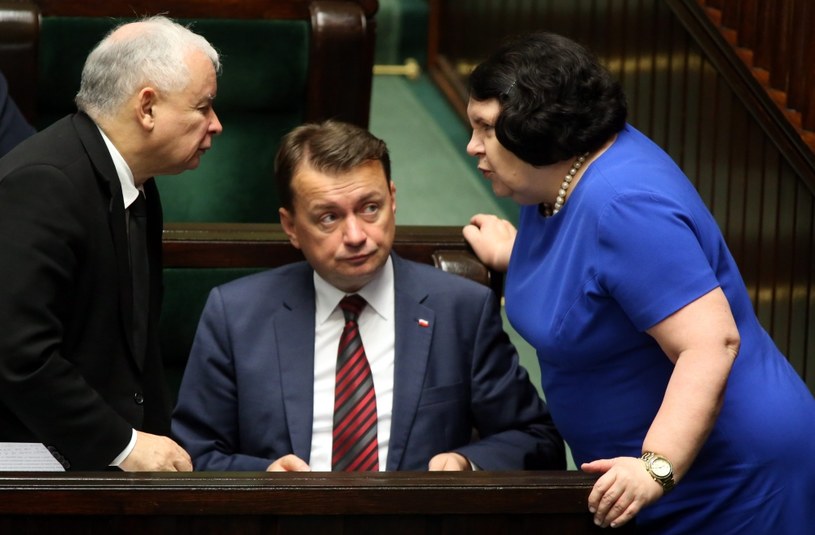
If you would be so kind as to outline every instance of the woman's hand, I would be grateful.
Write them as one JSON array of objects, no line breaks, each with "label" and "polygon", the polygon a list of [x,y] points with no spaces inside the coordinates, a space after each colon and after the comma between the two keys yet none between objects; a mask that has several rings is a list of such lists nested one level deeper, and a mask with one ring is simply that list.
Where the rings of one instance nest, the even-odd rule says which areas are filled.
[{"label": "woman's hand", "polygon": [[481,261],[490,268],[500,272],[506,272],[517,232],[514,226],[508,221],[489,214],[477,214],[471,218],[470,223],[463,228],[463,235]]},{"label": "woman's hand", "polygon": [[634,457],[619,457],[612,459],[604,459],[582,464],[580,469],[586,472],[603,474],[594,485],[588,499],[589,510],[594,516],[595,524],[602,527],[619,527],[631,520],[644,507],[656,501],[664,494],[664,490],[648,473],[642,460]]}]

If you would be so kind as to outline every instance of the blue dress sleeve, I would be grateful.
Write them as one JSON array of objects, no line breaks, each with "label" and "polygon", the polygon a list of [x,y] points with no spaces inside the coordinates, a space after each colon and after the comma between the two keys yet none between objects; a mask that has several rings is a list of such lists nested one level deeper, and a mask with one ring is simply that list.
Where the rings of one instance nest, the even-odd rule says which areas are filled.
[{"label": "blue dress sleeve", "polygon": [[712,219],[700,221],[683,208],[680,202],[652,193],[640,193],[620,195],[608,203],[598,219],[599,281],[639,330],[645,331],[688,304],[719,286],[713,263],[715,258],[714,252],[706,250],[706,233],[714,232],[718,235],[718,228],[710,229],[716,223]]}]

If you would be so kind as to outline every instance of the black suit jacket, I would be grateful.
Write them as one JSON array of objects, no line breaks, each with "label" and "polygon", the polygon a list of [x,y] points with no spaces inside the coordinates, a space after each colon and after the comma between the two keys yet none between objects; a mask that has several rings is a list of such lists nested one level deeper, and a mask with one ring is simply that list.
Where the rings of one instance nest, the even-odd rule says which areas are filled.
[{"label": "black suit jacket", "polygon": [[103,469],[129,442],[132,428],[160,434],[169,433],[169,403],[158,350],[157,327],[161,296],[161,211],[158,193],[152,179],[145,186],[148,203],[148,239],[151,261],[151,286],[148,355],[133,355],[131,333],[132,301],[125,216],[121,188],[111,157],[95,124],[87,115],[80,113],[64,118],[16,147],[0,161],[0,370],[0,441],[37,441],[56,448],[74,469]]}]

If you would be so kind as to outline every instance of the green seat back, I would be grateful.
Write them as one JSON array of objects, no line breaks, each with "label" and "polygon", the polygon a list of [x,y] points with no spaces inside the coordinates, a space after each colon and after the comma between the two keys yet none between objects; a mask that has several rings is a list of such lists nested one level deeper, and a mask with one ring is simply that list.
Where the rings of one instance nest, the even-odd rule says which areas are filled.
[{"label": "green seat back", "polygon": [[258,268],[210,268],[206,269],[186,268],[165,268],[164,273],[165,291],[160,324],[160,334],[161,348],[168,385],[174,402],[179,388],[199,319],[211,289],[231,280],[262,270]]}]

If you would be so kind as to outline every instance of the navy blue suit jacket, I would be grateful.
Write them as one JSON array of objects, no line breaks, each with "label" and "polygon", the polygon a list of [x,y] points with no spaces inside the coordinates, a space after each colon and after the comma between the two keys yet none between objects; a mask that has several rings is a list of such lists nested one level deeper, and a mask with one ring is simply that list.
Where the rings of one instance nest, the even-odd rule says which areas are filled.
[{"label": "navy blue suit jacket", "polygon": [[[426,470],[430,458],[439,453],[455,450],[486,470],[565,468],[564,444],[503,329],[498,302],[491,289],[430,266],[404,260],[393,254],[396,316],[394,398],[387,470]],[[173,434],[192,456],[196,470],[265,470],[275,459],[291,453],[309,462],[312,428],[315,306],[313,271],[304,261],[234,281],[211,291],[200,322],[180,390],[172,424]],[[429,327],[418,324],[419,318],[429,321]]]},{"label": "navy blue suit jacket", "polygon": [[1,71],[0,74],[0,158],[20,142],[35,133],[34,129],[25,119],[13,100],[10,97],[6,80]]}]

